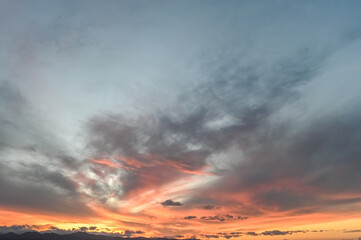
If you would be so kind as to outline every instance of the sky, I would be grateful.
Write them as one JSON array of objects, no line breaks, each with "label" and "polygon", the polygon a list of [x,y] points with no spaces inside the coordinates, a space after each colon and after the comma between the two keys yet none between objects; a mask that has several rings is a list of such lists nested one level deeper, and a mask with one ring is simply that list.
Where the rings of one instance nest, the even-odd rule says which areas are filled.
[{"label": "sky", "polygon": [[0,0],[0,233],[33,231],[64,233],[79,231],[129,237],[161,237],[185,239],[262,239],[361,240],[361,232],[361,1],[260,1],[202,0],[192,1],[124,0],[120,1],[64,0]]}]

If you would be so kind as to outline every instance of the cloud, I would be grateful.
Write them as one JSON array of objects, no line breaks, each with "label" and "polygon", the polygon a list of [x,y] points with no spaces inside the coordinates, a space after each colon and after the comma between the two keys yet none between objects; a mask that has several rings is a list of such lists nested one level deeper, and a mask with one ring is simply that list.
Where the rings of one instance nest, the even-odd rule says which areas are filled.
[{"label": "cloud", "polygon": [[37,227],[33,225],[14,225],[10,226],[0,226],[0,233],[8,233],[10,232],[19,233],[17,234],[31,231],[36,231]]},{"label": "cloud", "polygon": [[283,231],[277,230],[273,230],[271,231],[265,231],[261,233],[261,235],[268,236],[274,236],[287,235],[291,235],[295,233],[304,233],[307,231]]},{"label": "cloud", "polygon": [[32,166],[23,170],[19,170],[17,171],[8,167],[1,163],[0,164],[1,168],[0,173],[0,191],[7,194],[1,194],[0,199],[0,205],[7,206],[25,208],[29,210],[67,214],[74,215],[91,215],[92,211],[83,203],[74,187],[67,178],[57,172],[48,171],[43,169],[39,176]]},{"label": "cloud", "polygon": [[144,232],[139,230],[138,231],[126,230],[125,231],[121,233],[121,236],[127,237],[131,237],[132,235],[143,234],[144,234]]},{"label": "cloud", "polygon": [[242,232],[225,232],[227,233],[222,232],[224,233],[219,233],[217,234],[221,237],[225,237],[223,238],[229,239],[235,237],[237,238],[242,236]]},{"label": "cloud", "polygon": [[4,81],[0,83],[0,122],[5,123],[0,125],[0,191],[5,194],[0,194],[0,204],[3,206],[19,208],[25,208],[30,211],[35,209],[38,211],[86,215],[92,214],[90,209],[80,199],[76,185],[67,174],[66,171],[77,169],[77,161],[71,157],[55,135],[43,126],[45,121],[39,116],[17,87],[10,82]]},{"label": "cloud", "polygon": [[244,234],[252,236],[258,236],[259,234],[255,232],[248,232]]},{"label": "cloud", "polygon": [[180,202],[174,201],[170,199],[167,200],[161,203],[161,205],[166,206],[180,206],[184,205]]},{"label": "cloud", "polygon": [[200,235],[207,238],[219,238],[219,236],[217,235]]},{"label": "cloud", "polygon": [[228,220],[244,220],[248,219],[248,217],[236,216],[228,214],[223,215],[219,214],[218,215],[212,216],[203,216],[200,218],[201,220],[214,221],[214,220],[216,221],[220,221],[222,222]]},{"label": "cloud", "polygon": [[[220,176],[219,181],[196,192],[192,192],[188,202],[192,206],[192,197],[195,202],[216,192],[225,198],[233,192],[246,191],[254,202],[254,206],[246,206],[245,209],[253,209],[259,213],[264,210],[275,209],[282,211],[306,208],[327,203],[325,207],[333,205],[332,201],[327,202],[316,194],[316,189],[323,189],[331,194],[341,191],[357,191],[356,181],[358,176],[354,170],[360,167],[355,158],[358,154],[358,134],[351,134],[360,131],[358,111],[341,114],[308,119],[301,124],[292,119],[287,119],[292,105],[296,107],[304,101],[302,91],[315,81],[319,74],[321,67],[335,50],[315,52],[307,48],[299,49],[270,63],[258,64],[261,60],[252,62],[238,55],[220,56],[220,61],[209,67],[207,74],[209,80],[186,92],[175,107],[178,110],[168,109],[153,115],[130,118],[119,114],[110,114],[95,116],[87,124],[89,150],[99,157],[108,156],[117,157],[125,170],[122,175],[122,192],[125,196],[143,189],[151,189],[174,181],[188,174],[203,174],[205,168],[210,168],[213,174]],[[216,204],[220,199],[211,198]],[[348,177],[339,179],[340,174]],[[262,190],[267,187],[267,191]]]},{"label": "cloud", "polygon": [[[16,3],[9,8],[17,14],[1,13],[0,18],[22,17],[11,21],[15,27],[0,29],[5,37],[4,51],[0,54],[1,74],[12,81],[0,82],[0,193],[0,207],[45,213],[85,216],[94,214],[87,206],[94,206],[110,218],[131,219],[128,223],[147,229],[156,228],[149,225],[149,216],[158,217],[156,229],[149,234],[184,235],[193,221],[185,221],[196,217],[199,230],[207,224],[228,226],[249,216],[256,218],[301,214],[351,212],[357,211],[361,196],[360,181],[360,86],[359,80],[360,30],[356,4],[294,3],[290,4],[229,1],[225,4],[215,1],[208,4],[198,3],[191,7],[186,3],[144,5],[121,3],[105,5],[92,3],[85,9],[78,4],[45,4],[42,12],[30,7],[25,13]],[[184,230],[167,228],[167,224],[182,225]],[[208,216],[205,210],[216,210],[222,214]],[[264,233],[278,235],[290,232],[274,230]],[[230,233],[224,233],[225,238],[236,237]],[[165,206],[183,206],[178,208],[161,208]],[[125,14],[110,14],[120,10]],[[170,221],[167,214],[176,215]],[[170,199],[183,199],[179,203]],[[156,199],[167,200],[159,204]]]},{"label": "cloud", "polygon": [[[355,183],[359,179],[354,170],[360,168],[355,157],[359,155],[357,144],[359,136],[350,134],[359,131],[359,112],[352,109],[321,114],[313,112],[317,105],[322,105],[325,110],[329,104],[323,105],[317,97],[329,98],[324,90],[332,87],[321,87],[322,79],[330,69],[332,58],[357,41],[358,37],[350,37],[337,23],[329,37],[321,36],[325,44],[317,45],[320,27],[312,24],[315,35],[296,32],[294,36],[284,33],[283,22],[276,17],[270,29],[267,22],[262,23],[275,34],[272,42],[258,36],[256,30],[249,31],[250,40],[247,48],[241,48],[237,45],[204,55],[195,60],[200,69],[199,76],[188,88],[169,92],[173,97],[168,104],[160,104],[159,108],[127,114],[120,111],[102,112],[89,119],[85,126],[87,147],[92,159],[110,159],[115,169],[105,170],[99,166],[94,168],[100,178],[91,190],[94,198],[114,193],[128,199],[148,190],[162,189],[190,175],[203,175],[212,174],[218,180],[208,185],[206,181],[187,193],[186,207],[192,208],[197,203],[213,203],[204,209],[210,210],[219,205],[239,206],[234,214],[258,215],[272,211],[299,213],[331,210],[334,204],[357,203],[357,198],[328,201],[321,192],[331,196],[341,192],[360,193]],[[311,30],[301,21],[292,23],[303,33]],[[111,172],[111,181],[102,180],[105,172]],[[246,201],[237,200],[236,193],[244,193]],[[116,188],[110,184],[115,178],[122,184]],[[271,51],[267,54],[257,48],[258,44]],[[315,98],[309,97],[313,90],[317,93]],[[286,46],[278,46],[288,38]],[[306,35],[307,41],[299,40]],[[350,80],[349,85],[356,85]]]},{"label": "cloud", "polygon": [[220,206],[208,205],[204,205],[202,208],[206,210],[217,210],[221,208]]}]

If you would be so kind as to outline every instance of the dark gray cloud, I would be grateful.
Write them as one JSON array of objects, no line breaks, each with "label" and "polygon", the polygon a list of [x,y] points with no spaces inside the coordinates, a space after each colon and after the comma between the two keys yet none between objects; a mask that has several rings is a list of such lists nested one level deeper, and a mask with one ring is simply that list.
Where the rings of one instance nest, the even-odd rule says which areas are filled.
[{"label": "dark gray cloud", "polygon": [[[295,111],[302,116],[299,105],[305,104],[304,90],[313,85],[322,74],[323,68],[333,53],[353,41],[347,38],[341,45],[333,48],[314,51],[311,47],[298,48],[269,62],[259,59],[253,61],[240,54],[220,54],[215,62],[204,64],[207,80],[181,96],[178,103],[170,109],[160,111],[153,115],[130,118],[120,114],[111,114],[93,117],[88,123],[88,148],[97,156],[121,155],[136,159],[139,163],[138,167],[127,166],[126,174],[122,175],[122,190],[125,195],[130,191],[149,186],[148,176],[157,185],[168,183],[188,172],[202,171],[206,166],[211,165],[213,173],[223,177],[216,184],[193,192],[193,199],[188,199],[187,206],[191,206],[199,201],[208,197],[207,193],[219,192],[219,195],[248,190],[255,206],[242,206],[239,213],[243,215],[246,210],[253,209],[254,214],[259,214],[264,210],[277,209],[282,212],[292,210],[296,213],[322,211],[336,204],[351,204],[358,199],[344,199],[340,202],[325,199],[317,193],[321,191],[331,195],[344,192],[360,193],[360,174],[361,166],[358,161],[361,124],[361,114],[356,108],[317,116],[309,116],[302,122],[289,117]],[[236,149],[236,154],[231,154],[232,149]],[[265,185],[267,190],[262,190]]]},{"label": "dark gray cloud", "polygon": [[180,206],[184,205],[180,202],[174,201],[170,199],[167,200],[161,203],[161,205],[166,206]]},{"label": "dark gray cloud", "polygon": [[18,207],[25,208],[31,211],[36,209],[37,211],[50,212],[65,213],[73,215],[88,215],[92,214],[92,211],[86,207],[84,203],[82,203],[75,188],[68,179],[58,172],[52,172],[42,168],[41,174],[37,174],[38,167],[33,168],[31,167],[19,170],[15,170],[1,163],[0,164],[0,190],[3,194],[0,195],[0,205],[5,206]]},{"label": "dark gray cloud", "polygon": [[144,232],[139,230],[138,231],[126,230],[121,234],[121,235],[125,237],[131,237],[133,235],[140,234],[144,234]]},{"label": "dark gray cloud", "polygon": [[[180,102],[176,111],[161,112],[156,115],[131,119],[121,115],[105,115],[93,118],[88,124],[89,138],[89,147],[97,156],[118,155],[133,157],[139,161],[140,167],[128,169],[124,179],[123,192],[146,186],[144,176],[152,175],[156,184],[163,184],[168,182],[187,171],[198,171],[210,163],[209,159],[218,154],[226,154],[233,145],[243,154],[243,159],[232,159],[233,169],[222,169],[219,162],[211,162],[215,172],[220,175],[227,173],[220,182],[211,188],[215,191],[239,191],[254,188],[268,182],[271,186],[268,191],[255,193],[253,197],[260,208],[277,206],[281,211],[305,207],[320,202],[316,194],[304,192],[300,193],[294,186],[285,187],[281,189],[271,189],[279,186],[277,181],[293,179],[299,184],[335,193],[342,191],[359,191],[357,168],[361,167],[357,158],[360,149],[357,144],[360,140],[360,116],[358,112],[347,113],[337,116],[320,117],[300,126],[294,126],[292,122],[279,120],[274,121],[282,110],[302,100],[301,89],[316,77],[320,68],[331,52],[314,52],[309,49],[301,49],[292,55],[282,58],[266,67],[258,62],[244,62],[241,56],[226,56],[208,72],[210,80],[184,95],[185,101]],[[232,186],[225,187],[223,183],[230,178],[238,178],[238,182]],[[148,153],[163,164],[161,168],[143,155]],[[299,129],[296,135],[293,129]],[[200,195],[206,196],[201,190]]]},{"label": "dark gray cloud", "polygon": [[206,210],[217,210],[221,208],[220,206],[208,205],[204,205],[202,208]]},{"label": "dark gray cloud", "polygon": [[[122,196],[136,190],[162,186],[177,179],[185,174],[203,171],[208,165],[213,174],[220,176],[220,180],[211,186],[206,186],[191,193],[185,205],[191,207],[200,202],[215,205],[224,204],[216,200],[206,202],[215,191],[220,198],[233,192],[248,191],[255,206],[241,206],[238,214],[249,212],[260,214],[265,210],[276,209],[280,211],[318,211],[315,207],[324,209],[334,204],[342,204],[324,199],[316,193],[323,191],[331,194],[349,191],[359,193],[359,186],[353,183],[360,181],[357,173],[360,166],[357,160],[359,153],[359,111],[348,109],[338,115],[337,111],[325,114],[312,112],[320,99],[308,98],[309,91],[315,89],[317,97],[324,97],[324,90],[318,85],[325,73],[329,71],[333,56],[359,40],[358,27],[351,23],[347,28],[336,25],[330,37],[320,36],[321,26],[316,24],[294,21],[288,30],[299,29],[292,35],[284,32],[283,21],[270,10],[266,18],[273,19],[258,24],[260,29],[270,29],[273,41],[264,41],[268,37],[249,26],[244,40],[234,36],[234,43],[202,55],[196,55],[195,63],[200,69],[199,80],[195,80],[188,88],[169,93],[173,97],[169,105],[165,104],[158,108],[132,114],[123,114],[120,110],[96,115],[86,123],[86,133],[87,149],[96,157],[122,156],[133,160],[117,159],[124,169],[120,177],[123,185],[118,189]],[[104,195],[109,189],[100,183],[93,188],[94,195]],[[327,12],[323,17],[311,15],[311,19],[330,20],[335,18]],[[159,96],[159,100],[168,103],[167,98]],[[236,206],[234,200],[222,200]],[[277,9],[281,6],[276,4],[268,7]],[[140,87],[139,96],[145,90]],[[324,9],[318,4],[316,8]],[[174,103],[173,98],[179,100]]]},{"label": "dark gray cloud", "polygon": [[218,238],[221,236],[216,235],[212,234],[214,235],[209,234],[211,235],[201,235],[202,237],[211,238]]},{"label": "dark gray cloud", "polygon": [[[280,211],[312,206],[323,208],[337,204],[357,202],[359,199],[345,199],[337,201],[327,200],[320,198],[317,193],[318,189],[330,194],[336,194],[342,192],[349,192],[360,193],[360,188],[357,183],[360,179],[357,173],[361,167],[358,160],[360,149],[357,145],[361,128],[359,124],[361,115],[356,112],[319,120],[311,124],[308,129],[301,132],[296,136],[287,136],[285,129],[280,130],[272,134],[267,133],[269,137],[264,136],[258,145],[259,147],[250,156],[249,160],[242,164],[239,169],[235,172],[239,177],[238,189],[251,189],[266,183],[269,188],[265,191],[261,191],[253,196],[253,201],[263,207],[277,207]],[[305,187],[309,190],[302,191]]]},{"label": "dark gray cloud", "polygon": [[82,202],[79,197],[75,183],[73,183],[70,177],[66,175],[67,171],[76,169],[76,160],[67,155],[65,149],[57,138],[43,126],[41,117],[37,116],[35,111],[28,102],[15,85],[10,82],[4,81],[0,83],[0,122],[4,122],[0,126],[0,190],[3,194],[0,195],[0,204],[3,206],[20,207],[30,210],[34,209],[47,212],[51,212],[75,214],[91,214],[91,212]]},{"label": "dark gray cloud", "polygon": [[[209,73],[211,80],[206,84],[202,84],[184,96],[188,100],[178,103],[177,111],[161,112],[156,115],[131,119],[121,115],[108,115],[94,117],[88,124],[89,148],[97,156],[121,155],[135,158],[141,163],[141,167],[128,169],[127,175],[123,180],[123,191],[125,192],[141,187],[147,184],[141,177],[151,174],[156,184],[163,184],[172,180],[181,173],[192,171],[199,171],[207,165],[207,158],[214,154],[226,151],[234,143],[241,144],[247,147],[251,139],[256,138],[271,115],[285,104],[297,98],[296,88],[309,81],[313,77],[322,58],[313,56],[309,51],[300,51],[296,56],[274,63],[275,69],[271,71],[263,78],[257,75],[264,70],[255,63],[246,65],[236,58],[230,63],[226,61],[213,72]],[[150,154],[159,162],[163,163],[161,168],[150,161],[144,154]],[[165,162],[165,158],[170,164]]]},{"label": "dark gray cloud", "polygon": [[222,232],[217,234],[220,235],[218,236],[228,239],[235,237],[237,238],[242,236],[243,233],[241,232]]},{"label": "dark gray cloud", "polygon": [[11,226],[0,226],[0,233],[7,233],[11,232],[18,233],[22,233],[32,231],[37,231],[35,230],[39,228],[38,227],[34,225],[13,225]]},{"label": "dark gray cloud", "polygon": [[244,234],[247,234],[245,235],[254,236],[258,236],[259,234],[255,232],[248,232]]},{"label": "dark gray cloud", "polygon": [[277,230],[274,230],[270,231],[265,231],[259,234],[266,236],[274,236],[287,235],[291,235],[295,233],[306,233],[307,231],[300,230],[294,231],[283,231]]},{"label": "dark gray cloud", "polygon": [[228,220],[244,220],[248,219],[248,217],[236,216],[229,214],[221,215],[223,214],[217,214],[219,215],[211,216],[204,216],[200,217],[201,220],[214,221],[220,221],[222,222]]},{"label": "dark gray cloud", "polygon": [[185,217],[183,218],[188,220],[191,219],[196,219],[198,217],[196,216],[187,216]]}]

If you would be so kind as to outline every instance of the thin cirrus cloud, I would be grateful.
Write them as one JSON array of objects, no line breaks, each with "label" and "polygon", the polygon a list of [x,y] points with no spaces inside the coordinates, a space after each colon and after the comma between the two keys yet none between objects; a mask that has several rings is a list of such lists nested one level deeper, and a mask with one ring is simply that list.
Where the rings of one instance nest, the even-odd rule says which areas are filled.
[{"label": "thin cirrus cloud", "polygon": [[[56,232],[89,231],[117,234],[121,236],[162,236],[186,238],[236,238],[266,236],[328,234],[324,232],[291,228],[305,224],[331,224],[328,220],[341,221],[358,217],[361,201],[359,147],[361,132],[359,65],[360,47],[359,3],[354,1],[336,2],[232,1],[169,2],[159,1],[88,2],[47,2],[34,0],[32,5],[25,1],[2,1],[0,15],[1,24],[0,57],[0,193],[0,223],[2,231],[52,231]],[[358,234],[352,226],[339,234]],[[287,222],[290,229],[273,230]],[[34,217],[35,225],[29,225],[29,215]]]}]

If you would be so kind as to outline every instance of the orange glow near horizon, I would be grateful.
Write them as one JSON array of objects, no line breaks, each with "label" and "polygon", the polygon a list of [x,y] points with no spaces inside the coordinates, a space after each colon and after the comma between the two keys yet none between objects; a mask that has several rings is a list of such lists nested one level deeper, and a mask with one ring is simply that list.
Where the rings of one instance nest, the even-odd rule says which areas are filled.
[{"label": "orange glow near horizon", "polygon": [[[141,183],[139,188],[125,193],[120,196],[114,192],[104,196],[105,202],[93,201],[90,190],[93,185],[99,182],[113,184],[112,174],[126,174],[129,169],[130,165],[140,171],[144,168],[151,172],[157,172],[160,163],[152,156],[141,156],[145,162],[132,158],[119,157],[94,159],[87,161],[90,165],[89,170],[82,175],[73,175],[80,191],[84,191],[83,198],[89,213],[83,216],[75,216],[59,213],[42,212],[31,209],[13,207],[9,208],[0,207],[0,225],[8,226],[17,225],[29,225],[35,231],[46,231],[55,228],[71,231],[76,231],[83,227],[92,228],[91,232],[109,234],[132,232],[132,236],[188,238],[212,238],[216,236],[221,239],[233,238],[246,239],[255,239],[261,236],[266,239],[277,239],[280,235],[271,235],[277,230],[276,234],[283,233],[289,239],[333,239],[337,236],[358,237],[357,227],[361,222],[361,215],[357,213],[352,213],[352,209],[343,209],[342,205],[326,211],[313,212],[295,213],[295,209],[286,211],[276,208],[266,208],[253,202],[252,196],[271,187],[275,190],[282,189],[286,185],[295,192],[313,193],[317,190],[305,186],[295,180],[281,180],[276,182],[264,184],[252,189],[246,189],[242,192],[220,192],[204,191],[218,181],[220,177],[204,169],[195,172],[184,170],[187,166],[178,165],[166,160],[162,162],[163,169],[167,169],[174,174],[167,176],[168,182],[158,186],[158,175],[142,176],[148,180]],[[192,203],[192,199],[184,196],[198,196],[198,194],[217,201],[221,205],[204,208],[205,203]],[[318,193],[326,199],[337,201],[349,197],[357,198],[355,194],[330,196],[325,193]],[[240,214],[240,202],[245,210],[255,208],[256,214]],[[163,205],[166,199],[173,199],[174,206]],[[352,206],[357,209],[361,206],[357,202]],[[227,184],[233,185],[232,178]]]}]

